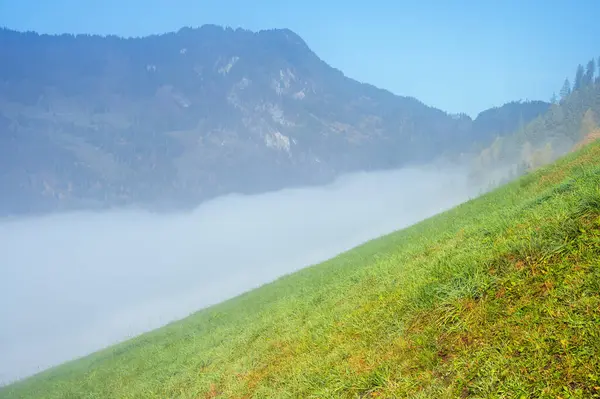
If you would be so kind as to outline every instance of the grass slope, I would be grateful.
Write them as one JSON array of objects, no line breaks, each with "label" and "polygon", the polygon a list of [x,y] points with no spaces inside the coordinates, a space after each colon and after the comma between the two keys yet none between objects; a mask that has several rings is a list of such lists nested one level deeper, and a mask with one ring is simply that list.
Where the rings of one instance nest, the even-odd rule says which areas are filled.
[{"label": "grass slope", "polygon": [[485,195],[411,227],[370,242],[322,264],[313,266],[155,331],[1,389],[1,398],[356,398],[360,397],[395,398],[600,398],[600,144],[592,144],[547,167]]}]

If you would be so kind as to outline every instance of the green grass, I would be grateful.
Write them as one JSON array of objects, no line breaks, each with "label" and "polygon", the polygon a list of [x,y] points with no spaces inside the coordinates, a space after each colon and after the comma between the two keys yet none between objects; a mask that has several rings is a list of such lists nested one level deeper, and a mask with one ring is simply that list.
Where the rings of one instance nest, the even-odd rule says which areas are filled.
[{"label": "green grass", "polygon": [[600,144],[592,144],[560,161],[483,196],[406,229],[372,241],[321,264],[303,270],[167,326],[79,360],[57,367],[0,390],[1,398],[358,398],[600,398]]}]

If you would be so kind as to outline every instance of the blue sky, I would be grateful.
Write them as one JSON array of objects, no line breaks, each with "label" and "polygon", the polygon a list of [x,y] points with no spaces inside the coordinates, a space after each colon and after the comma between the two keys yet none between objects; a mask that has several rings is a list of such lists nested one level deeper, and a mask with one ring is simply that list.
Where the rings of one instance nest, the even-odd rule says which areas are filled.
[{"label": "blue sky", "polygon": [[600,0],[561,1],[557,0],[440,0],[357,2],[333,0],[274,1],[204,0],[0,0],[0,25],[19,30],[32,30],[44,33],[109,33],[127,36],[136,36],[177,30],[183,26],[198,26],[208,23],[251,29],[288,28],[299,34],[320,57],[352,78],[387,89],[397,94],[414,96],[424,102],[451,112],[466,112],[473,116],[482,110],[511,100],[539,99],[548,100],[554,91],[558,92],[565,77],[573,78],[576,66],[600,55],[599,29],[596,24],[600,15]]}]

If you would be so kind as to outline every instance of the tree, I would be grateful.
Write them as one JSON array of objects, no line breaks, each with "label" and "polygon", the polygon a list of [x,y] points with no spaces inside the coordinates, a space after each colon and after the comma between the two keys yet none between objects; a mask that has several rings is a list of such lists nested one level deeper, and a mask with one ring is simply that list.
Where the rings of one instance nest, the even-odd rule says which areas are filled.
[{"label": "tree", "polygon": [[571,93],[571,86],[570,82],[568,78],[566,78],[562,87],[559,93],[561,100],[565,100]]},{"label": "tree", "polygon": [[554,91],[550,99],[551,104],[557,104],[558,100],[557,101],[557,96],[555,92]]},{"label": "tree", "polygon": [[576,91],[582,88],[584,83],[584,75],[585,73],[583,65],[579,64],[576,71],[575,79],[573,87],[573,91]]},{"label": "tree", "polygon": [[582,137],[583,137],[595,131],[598,127],[596,120],[594,111],[589,107],[582,118],[580,132]]},{"label": "tree", "polygon": [[501,137],[500,136],[496,136],[496,137],[490,148],[491,152],[491,157],[493,162],[496,163],[501,160],[503,148],[503,141]]},{"label": "tree", "polygon": [[531,155],[530,160],[530,169],[536,169],[547,164],[551,162],[553,157],[553,151],[551,143],[547,142],[544,147],[536,149]]},{"label": "tree", "polygon": [[527,168],[530,168],[531,162],[531,157],[534,151],[533,147],[529,140],[527,141],[522,145],[521,150],[521,161],[523,161],[527,166]]},{"label": "tree", "polygon": [[586,87],[587,86],[591,85],[594,81],[595,71],[596,67],[595,63],[595,59],[591,59],[588,63],[587,65],[586,72],[583,79],[583,83]]}]

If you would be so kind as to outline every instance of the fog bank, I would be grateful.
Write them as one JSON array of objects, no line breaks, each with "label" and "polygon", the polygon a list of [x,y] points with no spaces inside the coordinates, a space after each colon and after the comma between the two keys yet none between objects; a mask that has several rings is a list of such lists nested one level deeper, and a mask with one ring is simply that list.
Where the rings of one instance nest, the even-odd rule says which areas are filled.
[{"label": "fog bank", "polygon": [[0,384],[24,377],[51,366],[85,354],[185,316],[203,307],[223,300],[305,266],[324,260],[367,240],[414,223],[475,196],[479,190],[467,185],[466,174],[463,170],[403,169],[397,171],[348,175],[325,187],[287,190],[255,196],[228,196],[205,203],[191,213],[163,215],[129,211],[98,213],[75,213],[0,222]]}]

